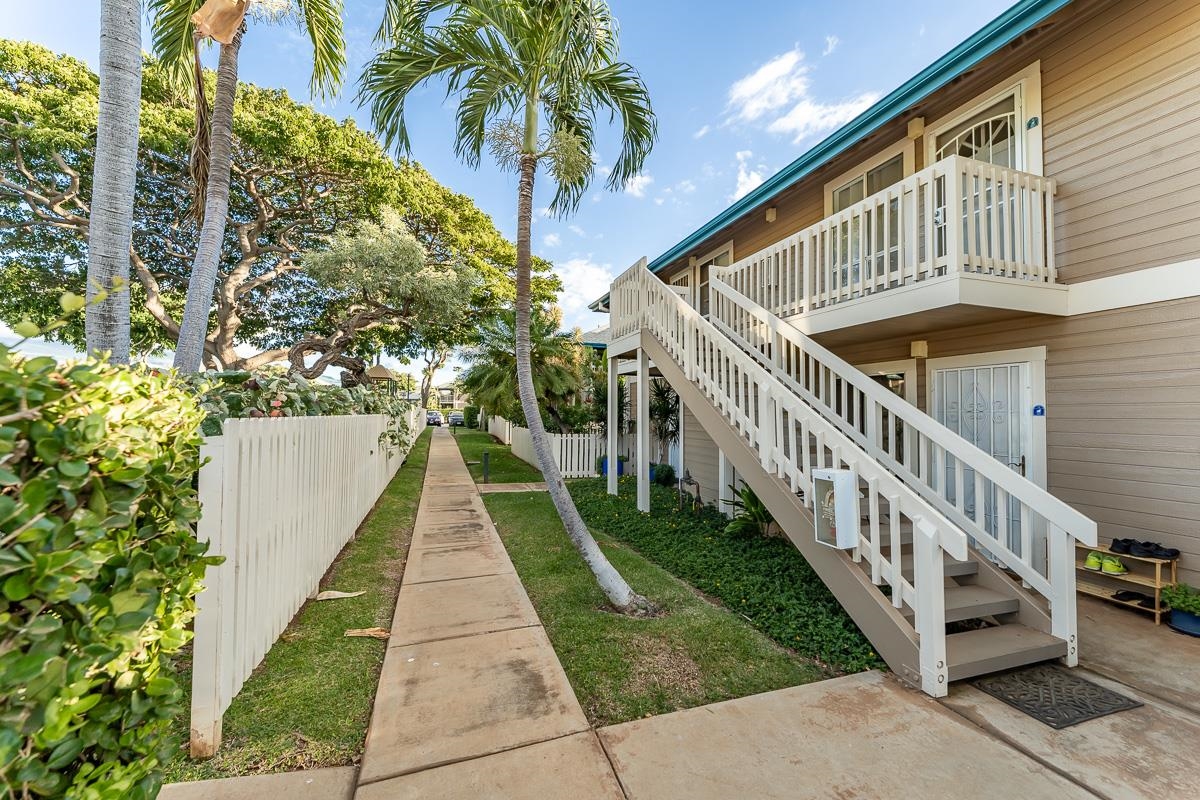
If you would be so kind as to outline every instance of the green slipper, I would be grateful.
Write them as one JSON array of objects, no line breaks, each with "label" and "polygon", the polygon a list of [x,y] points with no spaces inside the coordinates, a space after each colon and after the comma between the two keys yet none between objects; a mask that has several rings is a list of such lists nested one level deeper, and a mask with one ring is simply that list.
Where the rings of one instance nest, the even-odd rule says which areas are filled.
[{"label": "green slipper", "polygon": [[1090,551],[1087,556],[1083,566],[1086,569],[1094,571],[1098,571],[1102,569],[1103,557],[1101,553],[1097,551]]}]

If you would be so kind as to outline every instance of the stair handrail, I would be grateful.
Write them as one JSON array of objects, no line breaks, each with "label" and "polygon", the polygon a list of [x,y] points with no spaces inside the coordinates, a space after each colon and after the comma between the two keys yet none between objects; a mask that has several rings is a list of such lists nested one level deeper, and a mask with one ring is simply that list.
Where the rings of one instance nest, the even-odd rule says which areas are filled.
[{"label": "stair handrail", "polygon": [[[768,328],[773,336],[786,339],[873,402],[921,433],[949,454],[971,466],[979,475],[1003,487],[1006,492],[1087,546],[1096,546],[1098,530],[1094,521],[1024,476],[1014,471],[928,414],[884,387],[792,325],[743,295],[721,279],[710,276],[710,291],[742,309]],[[719,328],[743,342],[771,363],[771,371],[812,404],[827,406],[806,387],[794,380],[722,316],[724,306],[710,300],[710,318]],[[867,439],[840,415],[832,413],[836,425],[862,445]],[[944,498],[918,478],[916,489],[932,500],[946,502]],[[880,454],[902,471],[912,473],[883,450]]]}]

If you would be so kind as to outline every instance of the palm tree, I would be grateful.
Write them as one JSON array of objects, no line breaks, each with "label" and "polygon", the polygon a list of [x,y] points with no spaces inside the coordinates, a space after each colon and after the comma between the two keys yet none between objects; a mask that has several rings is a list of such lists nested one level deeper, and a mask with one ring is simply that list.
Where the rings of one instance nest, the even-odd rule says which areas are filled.
[{"label": "palm tree", "polygon": [[[481,323],[478,333],[479,343],[464,353],[468,366],[461,376],[463,387],[475,403],[508,418],[514,418],[520,409],[515,347],[515,313],[503,312]],[[558,331],[559,316],[539,309],[532,312],[530,324],[530,361],[535,393],[542,401],[546,411],[562,430],[566,429],[558,408],[579,394],[583,386],[583,378],[580,370],[581,346],[576,336]]]},{"label": "palm tree", "polygon": [[612,604],[620,609],[637,613],[649,607],[645,599],[633,592],[600,551],[574,505],[553,458],[539,412],[531,365],[530,308],[530,235],[535,177],[540,164],[546,163],[557,188],[550,209],[561,216],[576,209],[593,176],[594,130],[598,114],[607,112],[622,125],[622,146],[608,179],[609,189],[619,189],[638,173],[656,138],[656,122],[645,86],[635,68],[618,60],[617,25],[605,0],[388,0],[379,37],[389,46],[365,66],[360,97],[370,101],[374,125],[390,144],[405,152],[410,146],[404,114],[406,100],[411,92],[434,78],[444,78],[449,93],[458,97],[456,153],[472,166],[478,166],[486,144],[502,166],[519,173],[516,284],[516,355],[519,396],[540,467],[565,528]]},{"label": "palm tree", "polygon": [[[128,282],[135,184],[136,180],[142,70],[140,0],[103,0],[101,7],[99,108],[88,234],[87,309],[85,313],[86,350],[90,353],[109,352],[110,362],[128,364],[130,357],[130,296],[124,289]],[[95,303],[97,293],[103,291],[108,297]]]},{"label": "palm tree", "polygon": [[[321,96],[338,88],[343,78],[346,58],[342,16],[343,0],[149,0],[155,52],[179,76],[191,76],[197,96],[197,143],[193,150],[192,174],[198,185],[196,210],[201,226],[175,352],[174,366],[182,372],[198,372],[202,364],[229,203],[232,155],[233,117],[238,77],[238,60],[247,14],[266,21],[290,16],[300,20],[312,46],[314,58],[310,89]],[[215,94],[209,118],[198,51],[203,38],[212,38],[220,44]]]},{"label": "palm tree", "polygon": [[653,379],[650,384],[650,400],[647,412],[652,431],[660,446],[660,463],[666,463],[670,446],[679,440],[679,396],[664,379]]}]

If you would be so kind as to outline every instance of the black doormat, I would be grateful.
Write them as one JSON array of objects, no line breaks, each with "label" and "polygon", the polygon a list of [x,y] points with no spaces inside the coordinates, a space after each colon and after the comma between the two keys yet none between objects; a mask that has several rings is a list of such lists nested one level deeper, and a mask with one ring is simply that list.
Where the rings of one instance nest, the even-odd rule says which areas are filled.
[{"label": "black doormat", "polygon": [[972,682],[975,687],[1047,725],[1055,729],[1060,729],[1110,714],[1139,707],[1143,704],[1076,675],[1068,669],[1048,664],[1042,664],[981,678]]}]

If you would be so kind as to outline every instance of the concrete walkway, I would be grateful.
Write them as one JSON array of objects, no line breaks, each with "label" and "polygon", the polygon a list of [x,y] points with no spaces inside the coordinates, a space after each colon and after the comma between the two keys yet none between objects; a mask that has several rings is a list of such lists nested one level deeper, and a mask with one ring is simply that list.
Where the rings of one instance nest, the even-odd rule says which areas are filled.
[{"label": "concrete walkway", "polygon": [[[170,786],[162,795],[173,800],[220,798],[255,800],[391,800],[444,798],[626,800],[715,800],[719,798],[1048,798],[1200,798],[1200,773],[1191,767],[1193,743],[1200,740],[1193,671],[1181,668],[1196,642],[1168,637],[1163,629],[1122,636],[1119,629],[1141,620],[1110,616],[1106,607],[1081,604],[1081,615],[1092,627],[1088,640],[1144,645],[1151,635],[1164,652],[1134,667],[1121,655],[1085,646],[1086,677],[1144,701],[1145,706],[1056,732],[962,683],[941,703],[874,671],[633,721],[595,731],[591,729],[490,519],[454,442],[445,430],[435,430],[409,557],[402,582],[361,767],[243,778]],[[1109,666],[1132,670],[1137,682],[1111,672]]]},{"label": "concrete walkway", "polygon": [[455,443],[445,431],[435,429],[411,547],[401,587],[355,795],[360,800],[481,797],[538,798],[561,796],[602,799],[623,797],[611,767],[574,694],[507,555]]}]

